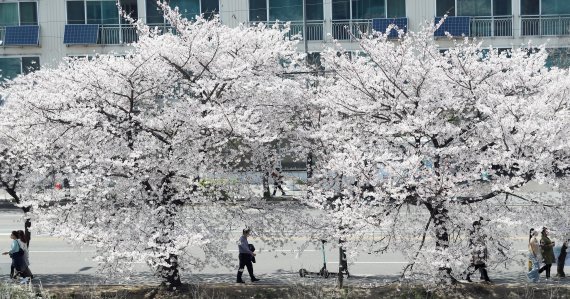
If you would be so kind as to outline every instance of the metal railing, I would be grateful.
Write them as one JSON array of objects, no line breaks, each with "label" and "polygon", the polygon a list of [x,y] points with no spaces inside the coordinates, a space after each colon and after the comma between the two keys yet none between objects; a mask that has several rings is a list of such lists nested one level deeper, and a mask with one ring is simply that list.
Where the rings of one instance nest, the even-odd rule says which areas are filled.
[{"label": "metal railing", "polygon": [[469,33],[471,37],[496,37],[494,36],[502,37],[513,36],[513,16],[474,16],[470,18],[470,33]]},{"label": "metal railing", "polygon": [[171,32],[176,35],[176,31],[170,24],[166,23],[154,23],[152,24],[147,24],[151,29],[152,30],[157,30],[161,33],[166,33]]},{"label": "metal railing", "polygon": [[138,41],[138,35],[137,30],[134,26],[130,25],[109,25],[103,24],[99,26],[99,37],[97,43],[104,45],[113,45],[130,43]]},{"label": "metal railing", "polygon": [[[320,41],[324,40],[324,21],[320,20],[311,20],[307,22],[307,40],[312,41]],[[296,35],[303,37],[304,26],[303,21],[290,21],[290,28],[288,34],[287,32],[287,37],[290,38]],[[287,22],[282,22],[284,23],[279,24],[279,28],[285,28]],[[249,25],[252,26],[256,26],[259,22],[250,22]],[[268,26],[272,26],[272,22],[268,22]]]},{"label": "metal railing", "polygon": [[6,27],[4,26],[0,26],[0,41],[2,41],[2,45],[1,43],[0,46],[4,46],[5,45],[4,43],[5,39]]},{"label": "metal railing", "polygon": [[521,36],[565,36],[570,35],[570,15],[522,15],[521,18]]},{"label": "metal railing", "polygon": [[334,39],[341,40],[349,40],[353,37],[361,38],[361,34],[366,35],[372,33],[373,26],[372,23],[372,19],[355,19],[351,20],[332,20],[332,35]]}]

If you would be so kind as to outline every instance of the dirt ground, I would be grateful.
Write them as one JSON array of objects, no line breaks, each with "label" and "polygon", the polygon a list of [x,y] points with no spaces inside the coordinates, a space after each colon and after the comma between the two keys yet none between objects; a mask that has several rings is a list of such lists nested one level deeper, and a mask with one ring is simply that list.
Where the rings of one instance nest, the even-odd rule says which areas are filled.
[{"label": "dirt ground", "polygon": [[180,290],[168,291],[157,286],[44,286],[44,290],[49,294],[49,298],[76,299],[92,299],[96,298],[117,299],[184,299],[188,298],[205,299],[261,299],[332,298],[347,299],[354,298],[362,299],[393,298],[428,299],[451,298],[455,299],[480,298],[506,299],[515,298],[570,298],[570,287],[561,285],[507,285],[459,284],[444,289],[429,291],[419,286],[388,285],[372,287],[349,287],[341,290],[317,285],[295,285],[291,286],[261,285],[214,284],[210,285],[184,285]]}]

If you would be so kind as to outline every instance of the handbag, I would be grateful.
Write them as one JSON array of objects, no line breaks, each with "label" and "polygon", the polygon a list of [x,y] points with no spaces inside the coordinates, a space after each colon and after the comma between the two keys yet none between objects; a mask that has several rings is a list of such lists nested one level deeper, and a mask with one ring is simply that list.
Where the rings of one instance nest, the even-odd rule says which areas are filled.
[{"label": "handbag", "polygon": [[[255,250],[255,249],[254,245],[250,244],[248,244],[248,246],[251,252],[254,252]],[[252,263],[256,263],[256,259],[255,256],[252,255]]]},{"label": "handbag", "polygon": [[9,255],[11,258],[16,257],[24,256],[25,252],[19,245],[18,248],[19,246],[19,251],[12,253],[9,254]]}]

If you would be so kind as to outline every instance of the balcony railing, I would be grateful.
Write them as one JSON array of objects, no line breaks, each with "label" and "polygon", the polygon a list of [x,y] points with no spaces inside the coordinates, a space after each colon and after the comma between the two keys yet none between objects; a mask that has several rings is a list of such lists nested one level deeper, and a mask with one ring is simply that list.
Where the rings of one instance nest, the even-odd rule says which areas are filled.
[{"label": "balcony railing", "polygon": [[[513,36],[513,15],[507,16],[448,16],[443,23],[434,34],[437,37],[446,37],[446,32],[448,32],[455,37],[467,36],[472,37],[504,37]],[[435,23],[439,23],[442,18],[437,16],[435,19]]]},{"label": "balcony railing", "polygon": [[513,21],[513,16],[480,16],[476,17],[470,17],[470,37],[505,37],[513,35],[512,27]]},{"label": "balcony railing", "polygon": [[407,18],[403,17],[401,18],[387,18],[365,19],[339,20],[332,20],[332,35],[334,39],[341,40],[349,40],[352,38],[359,38],[363,35],[367,36],[373,33],[373,29],[377,32],[386,33],[386,29],[391,25],[395,25],[397,26],[388,33],[388,38],[397,38],[398,36],[396,29],[407,31],[408,22]]},{"label": "balcony railing", "polygon": [[162,33],[166,33],[171,32],[174,34],[176,34],[176,30],[170,24],[164,23],[154,23],[150,24],[146,24],[150,27],[151,30],[158,30],[158,32]]},{"label": "balcony railing", "polygon": [[570,35],[570,15],[522,15],[521,18],[521,35],[526,36],[566,36]]},{"label": "balcony railing", "polygon": [[[307,40],[312,41],[322,41],[324,38],[324,21],[318,20],[311,20],[306,22],[307,30]],[[288,33],[286,37],[291,38],[292,36],[299,35],[303,37],[304,26],[303,21],[290,21],[290,28]],[[254,26],[259,22],[250,22],[250,26]],[[279,25],[280,28],[285,28],[285,23]],[[273,25],[269,21],[268,25]]]},{"label": "balcony railing", "polygon": [[132,25],[112,24],[114,25],[106,24],[67,24],[65,27],[64,40],[64,44],[71,45],[91,45],[95,44],[104,45],[113,45],[126,44],[138,41],[138,33],[136,28]]},{"label": "balcony railing", "polygon": [[353,38],[353,37],[360,38],[361,34],[366,35],[371,34],[373,27],[373,23],[372,19],[355,19],[351,20],[332,20],[332,35],[334,39],[341,40],[349,40]]},{"label": "balcony railing", "polygon": [[130,25],[100,25],[99,30],[99,38],[97,42],[98,44],[109,45],[125,44],[132,43],[138,41],[138,36],[137,29]]}]

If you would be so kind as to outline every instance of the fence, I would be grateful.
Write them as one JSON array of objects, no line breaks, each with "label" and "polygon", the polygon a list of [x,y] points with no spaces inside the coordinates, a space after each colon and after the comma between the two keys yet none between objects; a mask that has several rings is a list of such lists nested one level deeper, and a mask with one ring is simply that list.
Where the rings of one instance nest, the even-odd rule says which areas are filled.
[{"label": "fence", "polygon": [[492,37],[496,36],[501,37],[513,36],[513,32],[512,28],[513,22],[513,16],[485,16],[481,17],[470,17],[470,36],[475,37]]},{"label": "fence", "polygon": [[111,45],[130,43],[138,41],[138,35],[137,30],[134,26],[128,25],[100,25],[99,30],[99,35],[98,44]]},{"label": "fence", "polygon": [[[315,21],[311,20],[306,22],[307,30],[307,40],[313,41],[317,41],[324,40],[324,21],[320,20]],[[286,27],[286,23],[290,23],[289,32],[287,33],[287,37],[290,38],[296,35],[303,37],[304,25],[303,21],[291,21],[289,22],[279,23],[279,27],[282,31]],[[249,26],[256,26],[257,22],[250,22]],[[272,25],[271,23],[268,23],[268,27]]]},{"label": "fence", "polygon": [[566,36],[570,35],[570,15],[526,15],[521,17],[521,35],[526,36]]},{"label": "fence", "polygon": [[360,38],[361,34],[366,35],[372,33],[373,26],[372,23],[372,19],[363,19],[359,20],[355,19],[353,20],[332,20],[332,35],[334,39],[341,40],[350,40],[353,36],[359,38]]}]

